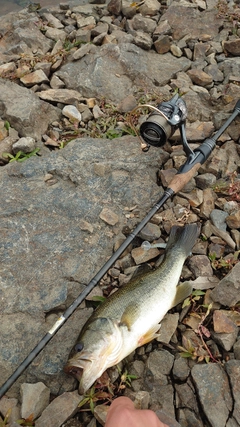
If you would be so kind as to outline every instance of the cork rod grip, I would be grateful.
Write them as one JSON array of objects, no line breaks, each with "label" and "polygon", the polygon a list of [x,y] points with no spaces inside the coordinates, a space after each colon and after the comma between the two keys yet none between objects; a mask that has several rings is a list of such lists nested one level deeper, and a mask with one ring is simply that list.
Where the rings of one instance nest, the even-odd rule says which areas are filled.
[{"label": "cork rod grip", "polygon": [[174,192],[175,194],[182,190],[185,185],[189,182],[191,178],[193,178],[196,174],[201,165],[201,163],[196,163],[190,170],[184,173],[176,174],[170,183],[168,187],[169,188],[171,188]]}]

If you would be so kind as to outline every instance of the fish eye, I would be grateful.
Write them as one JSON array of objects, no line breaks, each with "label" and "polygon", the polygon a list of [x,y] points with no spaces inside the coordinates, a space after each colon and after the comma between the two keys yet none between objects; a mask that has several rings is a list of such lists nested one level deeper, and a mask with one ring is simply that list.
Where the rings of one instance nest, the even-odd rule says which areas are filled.
[{"label": "fish eye", "polygon": [[82,351],[83,347],[84,347],[83,343],[79,342],[81,343],[77,343],[75,347],[75,351],[78,352]]}]

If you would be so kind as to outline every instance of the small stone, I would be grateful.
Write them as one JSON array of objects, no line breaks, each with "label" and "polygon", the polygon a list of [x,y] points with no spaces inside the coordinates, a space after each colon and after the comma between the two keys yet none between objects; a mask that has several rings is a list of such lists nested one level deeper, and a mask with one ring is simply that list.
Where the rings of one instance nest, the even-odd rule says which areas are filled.
[{"label": "small stone", "polygon": [[213,332],[211,333],[212,337],[216,343],[218,343],[224,350],[229,351],[231,350],[233,346],[236,341],[238,334],[238,329],[235,325],[235,329],[233,332],[229,333],[217,333]]},{"label": "small stone", "polygon": [[49,13],[44,13],[43,16],[48,23],[51,27],[60,29],[64,28],[64,26],[59,19],[54,16],[53,14]]},{"label": "small stone", "polygon": [[135,97],[131,94],[130,94],[119,103],[117,107],[119,112],[124,113],[132,111],[137,105],[137,102]]},{"label": "small stone", "polygon": [[160,35],[156,41],[154,42],[154,46],[157,52],[157,53],[162,54],[169,52],[171,45],[171,41],[169,36],[167,35]]},{"label": "small stone", "polygon": [[38,93],[37,94],[40,98],[46,101],[63,103],[64,104],[71,104],[75,102],[75,101],[79,101],[83,100],[81,95],[78,91],[69,89],[47,89],[49,90],[45,90]]},{"label": "small stone", "polygon": [[97,405],[94,409],[94,415],[98,422],[103,426],[105,426],[107,414],[110,407],[103,404],[100,405]]},{"label": "small stone", "polygon": [[62,40],[60,41],[64,42],[67,36],[66,32],[64,30],[50,27],[47,27],[47,31],[45,32],[45,36],[50,39],[55,41],[56,40]]},{"label": "small stone", "polygon": [[152,242],[157,239],[161,236],[161,231],[158,225],[154,224],[149,222],[144,228],[140,231],[139,236],[141,239],[146,240],[150,242]]},{"label": "small stone", "polygon": [[196,177],[195,176],[196,183],[199,188],[203,190],[204,189],[211,187],[216,181],[216,176],[211,173],[204,173],[206,174],[201,174]]},{"label": "small stone", "polygon": [[65,87],[65,83],[59,78],[54,74],[50,81],[50,84],[51,88],[56,89],[60,89]]},{"label": "small stone", "polygon": [[188,193],[180,193],[181,196],[186,198],[189,202],[190,206],[195,207],[196,207],[200,206],[203,202],[203,191],[197,188],[194,189]]},{"label": "small stone", "polygon": [[211,293],[211,297],[213,301],[218,302],[224,306],[228,307],[232,307],[236,305],[239,301],[240,283],[240,263],[237,263],[223,279],[219,283]]},{"label": "small stone", "polygon": [[144,263],[152,259],[156,258],[159,254],[160,253],[158,249],[156,248],[151,248],[148,250],[143,249],[145,248],[139,247],[138,248],[134,248],[131,253],[132,256],[134,260],[137,265],[140,264]]},{"label": "small stone", "polygon": [[23,383],[21,386],[21,395],[22,399],[21,414],[22,418],[28,418],[33,413],[34,419],[38,418],[46,407],[48,406],[50,397],[50,389],[41,382],[37,382],[39,383],[31,384]]},{"label": "small stone", "polygon": [[228,40],[223,42],[223,46],[224,50],[231,54],[235,56],[239,56],[240,54],[240,38],[239,38],[232,40]]},{"label": "small stone", "polygon": [[159,176],[164,187],[167,187],[170,183],[175,175],[176,175],[177,171],[177,169],[173,168],[169,168],[171,169],[162,170],[159,172]]},{"label": "small stone", "polygon": [[186,381],[189,375],[190,371],[187,360],[184,358],[180,357],[174,361],[173,369],[172,374],[173,372],[173,377],[178,381]]},{"label": "small stone", "polygon": [[203,365],[194,365],[191,372],[194,383],[203,409],[206,416],[212,426],[224,427],[232,409],[233,405],[230,387],[227,374],[219,364],[210,364]]},{"label": "small stone", "polygon": [[227,226],[225,221],[228,215],[227,213],[221,210],[217,209],[213,209],[210,214],[210,218],[214,226],[216,226],[219,230],[226,231],[227,227]]},{"label": "small stone", "polygon": [[209,277],[213,276],[213,271],[210,262],[209,258],[205,255],[195,255],[191,257],[189,261],[189,266],[191,270],[194,273],[195,277],[204,276]]},{"label": "small stone", "polygon": [[59,396],[54,399],[46,408],[42,413],[42,414],[35,422],[35,427],[59,427],[68,419],[75,414],[78,410],[78,406],[82,398],[78,393],[78,390],[73,392],[65,392]]},{"label": "small stone", "polygon": [[240,209],[237,210],[237,211],[226,217],[226,222],[229,228],[234,229],[240,229]]},{"label": "small stone", "polygon": [[187,73],[191,79],[194,84],[205,87],[211,85],[213,80],[211,75],[210,75],[199,69],[191,69],[187,71]]},{"label": "small stone", "polygon": [[94,229],[93,225],[86,221],[82,219],[81,219],[79,223],[79,225],[81,229],[81,230],[86,231],[90,232],[88,233],[93,233]]},{"label": "small stone", "polygon": [[232,229],[231,232],[232,237],[236,244],[236,247],[238,251],[240,248],[240,231],[235,229]]},{"label": "small stone", "polygon": [[217,236],[221,237],[232,249],[235,249],[235,245],[236,246],[234,241],[231,237],[229,233],[225,231],[223,231],[219,229],[213,225],[211,225],[212,232]]},{"label": "small stone", "polygon": [[182,51],[179,46],[178,46],[174,44],[172,44],[170,48],[171,53],[176,57],[181,57],[183,53],[182,52]]},{"label": "small stone", "polygon": [[240,338],[238,338],[238,339],[234,345],[233,347],[234,353],[234,355],[235,359],[240,360]]},{"label": "small stone", "polygon": [[178,313],[170,314],[172,313],[167,313],[161,322],[161,327],[159,333],[159,337],[157,337],[157,341],[165,344],[169,344],[170,341],[177,328],[178,325],[179,315]]},{"label": "small stone", "polygon": [[228,375],[230,379],[231,388],[234,401],[233,410],[233,415],[239,426],[240,424],[240,361],[238,360],[231,360],[226,363],[226,370]]},{"label": "small stone", "polygon": [[134,39],[134,44],[135,44],[141,48],[145,50],[150,50],[152,46],[152,37],[148,34],[141,31],[137,31],[135,36]]},{"label": "small stone", "polygon": [[103,208],[99,216],[103,221],[112,226],[117,224],[119,220],[118,215],[114,213],[111,209],[107,208]]},{"label": "small stone", "polygon": [[93,113],[94,119],[97,119],[103,116],[104,116],[104,114],[98,105],[94,105],[93,108]]},{"label": "small stone", "polygon": [[139,8],[140,13],[144,16],[152,16],[156,15],[159,11],[161,6],[158,0],[145,0],[143,6],[142,4]]},{"label": "small stone", "polygon": [[13,73],[16,69],[16,64],[14,62],[10,62],[5,64],[0,65],[0,77],[3,77],[9,73]]},{"label": "small stone", "polygon": [[121,10],[121,0],[110,0],[109,4],[108,2],[107,10],[111,13],[117,16],[120,14]]},{"label": "small stone", "polygon": [[75,123],[79,124],[77,123],[81,122],[82,117],[80,112],[78,110],[74,105],[67,105],[63,107],[62,113],[63,115],[69,118],[70,122]]},{"label": "small stone", "polygon": [[20,77],[20,81],[27,87],[30,87],[36,84],[41,84],[50,82],[49,81],[49,80],[45,73],[40,69],[35,71],[34,71],[31,73],[27,74],[21,78]]},{"label": "small stone", "polygon": [[15,155],[18,151],[22,151],[24,153],[29,153],[33,151],[36,147],[36,143],[33,137],[23,137],[13,144],[12,149]]},{"label": "small stone", "polygon": [[[150,370],[153,375],[155,380],[160,379],[158,380],[162,380],[164,375],[165,376],[169,375],[172,369],[174,361],[174,356],[166,350],[154,350],[149,356],[147,360],[146,367]],[[167,380],[164,380],[164,384],[165,382]]]},{"label": "small stone", "polygon": [[145,391],[139,391],[135,393],[134,404],[135,408],[138,409],[148,409],[150,401],[150,396],[149,392]]},{"label": "small stone", "polygon": [[229,318],[224,310],[215,310],[213,314],[213,321],[214,331],[217,333],[230,333],[235,332],[236,326],[233,321]]},{"label": "small stone", "polygon": [[[8,421],[7,425],[14,423],[14,427],[15,427],[15,421],[19,419],[21,417],[19,405],[18,407],[18,400],[14,398],[8,398],[4,396],[0,399],[0,415],[1,413],[4,418],[5,416],[9,415],[7,419]],[[0,418],[0,426],[1,424],[1,416]]]},{"label": "small stone", "polygon": [[205,218],[209,218],[211,213],[215,206],[215,200],[216,196],[212,189],[208,188],[207,188],[203,190],[203,202],[200,207],[200,212],[204,217]]}]

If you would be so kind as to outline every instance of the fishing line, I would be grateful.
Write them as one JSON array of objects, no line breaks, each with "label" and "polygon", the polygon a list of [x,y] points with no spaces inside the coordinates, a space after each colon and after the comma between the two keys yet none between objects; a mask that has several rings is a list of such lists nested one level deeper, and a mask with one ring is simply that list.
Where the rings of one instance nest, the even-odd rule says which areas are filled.
[{"label": "fishing line", "polygon": [[[184,187],[188,183],[190,179],[194,177],[200,167],[209,157],[216,145],[216,141],[240,112],[240,101],[239,99],[232,114],[212,138],[208,138],[197,148],[193,152],[191,151],[185,163],[180,168],[158,202],[154,205],[150,211],[126,239],[118,249],[104,265],[92,279],[86,287],[67,309],[58,319],[53,326],[24,360],[15,371],[2,386],[0,389],[0,399],[8,390],[51,339],[91,291],[107,272],[109,269],[125,250],[137,235],[153,216],[166,202],[170,198]],[[175,108],[175,104],[170,102],[168,103]],[[151,119],[149,122],[149,128],[151,131]],[[154,140],[152,144],[156,146],[156,140]],[[171,117],[169,121],[171,124]]]}]

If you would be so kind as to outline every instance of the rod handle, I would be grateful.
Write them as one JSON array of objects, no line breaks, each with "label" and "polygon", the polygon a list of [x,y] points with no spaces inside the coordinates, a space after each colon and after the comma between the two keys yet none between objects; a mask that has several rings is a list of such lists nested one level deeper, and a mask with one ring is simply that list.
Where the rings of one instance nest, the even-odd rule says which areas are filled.
[{"label": "rod handle", "polygon": [[168,187],[172,190],[175,194],[182,190],[183,188],[196,174],[201,165],[201,163],[196,163],[191,169],[186,172],[184,172],[179,174],[177,173],[174,177],[170,183]]}]

